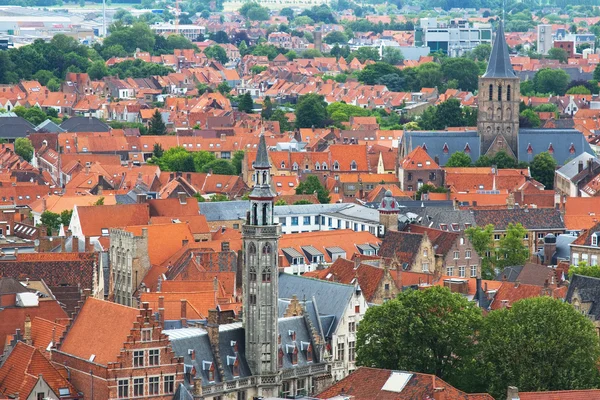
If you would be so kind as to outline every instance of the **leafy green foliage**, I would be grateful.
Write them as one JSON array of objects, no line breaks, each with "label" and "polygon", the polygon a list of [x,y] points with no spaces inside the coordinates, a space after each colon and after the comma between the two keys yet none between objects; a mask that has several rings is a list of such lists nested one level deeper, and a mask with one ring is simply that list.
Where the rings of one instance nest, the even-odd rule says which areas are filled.
[{"label": "leafy green foliage", "polygon": [[463,152],[459,152],[457,151],[450,156],[445,166],[446,167],[470,167],[472,163],[470,156]]},{"label": "leafy green foliage", "polygon": [[400,64],[404,59],[404,57],[401,51],[402,50],[397,49],[393,47],[384,47],[383,50],[382,61],[383,61],[389,64],[394,65]]},{"label": "leafy green foliage", "polygon": [[493,236],[494,226],[490,224],[484,227],[469,227],[464,231],[473,247],[481,259],[481,275],[482,279],[494,279],[496,274],[493,267],[492,258],[487,255],[493,253]]},{"label": "leafy green foliage", "polygon": [[458,89],[475,92],[478,86],[479,68],[477,64],[472,60],[465,58],[445,58],[442,62],[442,72],[446,80],[456,80],[458,84]]},{"label": "leafy green foliage", "polygon": [[565,49],[554,47],[548,50],[547,58],[557,60],[561,63],[566,63],[568,58],[568,54]]},{"label": "leafy green foliage", "polygon": [[541,120],[538,114],[534,111],[530,109],[526,109],[520,113],[519,118],[519,126],[523,128],[538,128],[541,124]]},{"label": "leafy green foliage", "polygon": [[416,200],[421,200],[423,194],[426,193],[447,193],[447,189],[443,187],[436,187],[430,184],[423,184],[417,191],[415,195]]},{"label": "leafy green foliage", "polygon": [[140,59],[128,60],[118,63],[109,68],[108,76],[118,76],[121,78],[126,78],[130,77],[135,78],[142,78],[156,75],[163,76],[173,72],[173,69],[168,67],[153,63],[144,62],[143,60]]},{"label": "leafy green foliage", "polygon": [[523,265],[527,260],[529,256],[529,251],[524,242],[525,235],[527,234],[527,230],[519,223],[515,224],[509,223],[504,236],[500,238],[499,247],[497,251],[498,255],[496,265],[501,268],[508,266]]},{"label": "leafy green foliage", "polygon": [[492,311],[484,320],[478,341],[483,362],[478,371],[483,373],[482,381],[487,383],[487,391],[496,398],[505,398],[508,385],[518,387],[520,391],[542,391],[584,389],[597,387],[599,383],[597,363],[600,353],[598,338],[593,323],[569,304],[550,297],[544,296],[523,300],[513,303],[511,308]]},{"label": "leafy green foliage", "polygon": [[568,89],[566,93],[567,94],[577,94],[588,95],[592,94],[590,90],[586,86],[580,85],[579,86],[575,86]]},{"label": "leafy green foliage", "polygon": [[340,44],[344,44],[348,43],[349,38],[348,37],[344,32],[340,31],[333,31],[325,36],[325,38],[323,39],[325,43],[329,44],[333,44],[337,43]]},{"label": "leafy green foliage", "polygon": [[460,101],[456,99],[450,99],[435,106],[431,106],[424,111],[418,124],[425,130],[442,130],[448,127],[473,126],[476,125],[476,111],[466,107],[461,107]]},{"label": "leafy green foliage", "polygon": [[40,224],[46,228],[48,237],[54,235],[52,234],[57,234],[61,224],[61,215],[50,211],[44,211],[41,215],[40,220]]},{"label": "leafy green foliage", "polygon": [[103,47],[109,47],[113,45],[121,45],[127,53],[131,54],[138,48],[142,51],[151,52],[154,48],[156,40],[154,32],[150,29],[148,25],[142,22],[137,22],[130,26],[127,26],[120,23],[115,23],[109,27],[110,35],[106,37],[103,43]]},{"label": "leafy green foliage", "polygon": [[111,128],[116,129],[138,129],[141,135],[147,135],[148,133],[147,127],[143,124],[138,122],[134,122],[114,121],[109,121],[108,123]]},{"label": "leafy green foliage", "polygon": [[31,142],[28,138],[17,138],[14,145],[15,153],[21,157],[26,161],[31,162],[33,156],[34,150],[33,146]]},{"label": "leafy green foliage", "polygon": [[335,102],[327,105],[327,111],[331,118],[335,123],[347,122],[351,116],[370,116],[371,112],[364,108],[340,102]]},{"label": "leafy green foliage", "polygon": [[389,75],[395,75],[402,79],[403,75],[401,70],[387,63],[383,62],[376,62],[376,63],[367,65],[363,70],[359,72],[357,77],[359,81],[363,83],[368,85],[372,85],[377,84],[378,80],[382,77]]},{"label": "leafy green foliage", "polygon": [[570,79],[568,74],[563,69],[555,69],[545,68],[538,71],[533,79],[535,90],[539,93],[551,93],[555,95],[564,95],[566,91]]},{"label": "leafy green foliage", "polygon": [[359,326],[357,334],[357,365],[396,370],[403,370],[434,374],[454,385],[458,384],[461,375],[468,369],[476,355],[476,348],[473,344],[473,337],[482,325],[482,314],[478,307],[461,295],[452,293],[446,288],[435,286],[425,290],[408,290],[400,293],[396,299],[389,300],[380,306],[369,308]]},{"label": "leafy green foliage", "polygon": [[576,265],[571,265],[569,268],[569,279],[571,279],[574,274],[592,277],[600,278],[600,265],[589,265],[586,261],[581,261]]},{"label": "leafy green foliage", "polygon": [[152,159],[152,163],[158,165],[162,171],[197,172],[208,172],[212,170],[212,174],[223,175],[238,175],[241,171],[241,163],[243,159],[243,152],[241,151],[234,153],[232,160],[220,159],[216,159],[215,154],[207,151],[188,152],[185,148],[178,146],[163,152],[161,157],[155,154]]},{"label": "leafy green foliage", "polygon": [[36,126],[48,119],[52,118],[44,112],[41,108],[37,106],[26,108],[22,106],[14,107],[12,111],[17,115],[25,119],[31,123]]},{"label": "leafy green foliage", "polygon": [[311,127],[322,128],[326,126],[328,122],[327,105],[322,96],[315,94],[309,94],[299,97],[295,111],[296,115],[296,128],[309,128]]},{"label": "leafy green foliage", "polygon": [[296,194],[312,194],[316,193],[318,199],[320,203],[325,204],[329,203],[331,199],[327,190],[320,181],[318,177],[313,175],[310,175],[296,187]]},{"label": "leafy green foliage", "polygon": [[235,167],[232,163],[227,160],[223,159],[216,159],[204,165],[202,169],[203,172],[211,172],[216,175],[235,175],[236,171]]},{"label": "leafy green foliage", "polygon": [[148,133],[152,135],[165,135],[167,132],[166,126],[162,118],[162,115],[159,109],[156,109],[151,118],[149,122]]},{"label": "leafy green foliage", "polygon": [[380,57],[379,53],[377,49],[372,47],[361,47],[356,50],[350,53],[346,58],[347,61],[350,62],[355,58],[362,63],[363,63],[367,60],[379,61]]},{"label": "leafy green foliage", "polygon": [[547,152],[543,152],[534,156],[533,160],[530,165],[530,169],[532,177],[536,180],[544,185],[545,189],[549,190],[553,189],[554,180],[557,164],[554,158]]},{"label": "leafy green foliage", "polygon": [[226,64],[229,60],[227,56],[226,52],[224,48],[218,45],[213,45],[215,46],[211,46],[207,47],[204,51],[204,54],[209,58],[215,59],[216,60],[222,64]]},{"label": "leafy green foliage", "polygon": [[244,95],[240,96],[239,97],[238,106],[238,110],[243,112],[250,113],[253,111],[254,104],[253,100],[249,91],[247,91]]}]

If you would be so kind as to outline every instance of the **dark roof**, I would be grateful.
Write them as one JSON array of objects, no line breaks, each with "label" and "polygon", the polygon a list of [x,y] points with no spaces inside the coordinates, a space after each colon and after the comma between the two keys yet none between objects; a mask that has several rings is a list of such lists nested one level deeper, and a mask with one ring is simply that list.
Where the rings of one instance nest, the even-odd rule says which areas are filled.
[{"label": "dark roof", "polygon": [[544,286],[545,283],[549,281],[554,274],[554,270],[553,269],[543,265],[532,263],[526,263],[519,274],[517,279],[520,283],[525,284],[541,286]]},{"label": "dark roof", "polygon": [[17,280],[13,278],[9,278],[5,277],[6,278],[0,278],[0,295],[22,293],[28,292],[30,291]]},{"label": "dark roof", "polygon": [[592,317],[596,320],[600,319],[600,306],[599,302],[600,298],[600,279],[598,278],[585,276],[574,274],[571,278],[567,293],[565,300],[566,302],[571,303],[575,291],[577,291],[582,303],[592,303],[587,315]]},{"label": "dark roof", "polygon": [[[595,154],[585,137],[581,132],[574,129],[519,129],[518,148],[518,157],[519,161],[531,162],[534,156],[543,152],[547,152],[551,144],[553,150],[552,155],[556,162],[560,166],[584,152]],[[532,153],[527,151],[531,147]]]},{"label": "dark roof", "polygon": [[29,122],[21,117],[17,116],[5,116],[0,118],[0,138],[11,138],[9,139],[25,137],[29,132],[35,132],[35,126]]},{"label": "dark roof", "polygon": [[110,128],[109,126],[100,120],[94,117],[71,117],[62,123],[59,127],[69,132],[109,132]]},{"label": "dark roof", "polygon": [[[313,362],[318,362],[318,352],[315,351],[311,333],[308,328],[303,316],[294,316],[296,317],[280,318],[278,322],[279,328],[279,333],[281,337],[281,343],[278,349],[283,352],[283,369],[290,369],[295,367],[292,361],[290,351],[297,347],[297,367],[305,366],[309,364],[307,357],[306,346],[310,344],[313,348],[312,357],[313,355]],[[295,340],[290,334],[292,330],[295,334]]]},{"label": "dark roof", "polygon": [[489,224],[493,224],[496,231],[504,231],[510,223],[514,224],[521,223],[525,229],[532,230],[565,230],[565,225],[559,210],[555,209],[532,209],[512,209],[490,210],[473,210],[473,214],[477,225],[483,227]]},{"label": "dark roof", "polygon": [[495,278],[496,281],[501,281],[505,280],[509,282],[515,282],[517,279],[523,268],[523,266],[508,266],[503,269]]},{"label": "dark roof", "polygon": [[411,264],[414,257],[420,246],[421,242],[423,239],[423,234],[391,231],[388,231],[383,240],[379,250],[379,256],[386,258],[396,258],[399,262]]},{"label": "dark roof", "polygon": [[416,214],[417,216],[412,223],[435,229],[441,229],[441,224],[446,224],[449,228],[452,228],[452,224],[458,224],[459,231],[464,231],[468,226],[465,224],[475,225],[475,220],[472,212],[468,210],[455,210],[449,201],[445,207],[427,206],[423,207],[409,208],[403,211],[408,218],[409,213]]},{"label": "dark roof", "polygon": [[56,123],[49,119],[47,119],[41,123],[35,128],[37,132],[41,132],[60,133],[66,131],[58,125]]},{"label": "dark roof", "polygon": [[268,158],[268,154],[264,134],[261,134],[260,137],[259,144],[255,161],[253,165],[256,168],[270,168],[270,163]]},{"label": "dark roof", "polygon": [[477,131],[406,131],[403,140],[407,140],[411,145],[408,151],[412,151],[417,146],[424,146],[429,156],[433,158],[440,166],[444,166],[452,154],[456,152],[463,152],[468,144],[470,151],[469,155],[474,163],[480,157],[480,138]]},{"label": "dark roof", "polygon": [[571,243],[572,245],[581,246],[590,246],[592,245],[591,241],[593,233],[600,232],[600,223],[596,223],[595,225],[583,233],[578,237]]},{"label": "dark roof", "polygon": [[499,22],[491,54],[486,72],[483,76],[485,78],[515,78],[517,77],[512,67],[505,38],[503,27],[503,23]]}]

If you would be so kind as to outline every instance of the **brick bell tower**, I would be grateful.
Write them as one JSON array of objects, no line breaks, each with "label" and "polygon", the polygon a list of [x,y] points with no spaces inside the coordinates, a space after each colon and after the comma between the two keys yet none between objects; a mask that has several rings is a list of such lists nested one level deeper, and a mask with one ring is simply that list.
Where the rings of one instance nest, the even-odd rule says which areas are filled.
[{"label": "brick bell tower", "polygon": [[503,22],[499,22],[494,43],[486,72],[479,80],[478,103],[478,133],[480,137],[481,149],[481,155],[492,156],[496,153],[503,150],[516,159],[518,154],[519,109],[520,99],[520,80],[515,73],[511,64],[503,28]]}]

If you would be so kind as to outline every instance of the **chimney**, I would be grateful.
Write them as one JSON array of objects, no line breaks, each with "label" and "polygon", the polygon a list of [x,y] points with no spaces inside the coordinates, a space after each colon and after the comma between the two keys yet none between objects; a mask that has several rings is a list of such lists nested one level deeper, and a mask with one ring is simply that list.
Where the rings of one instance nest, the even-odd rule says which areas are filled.
[{"label": "chimney", "polygon": [[556,250],[556,237],[552,234],[547,234],[544,238],[544,244],[543,248],[544,254],[544,260],[543,264],[546,265],[553,265],[552,263],[553,255],[555,254]]},{"label": "chimney", "polygon": [[162,327],[164,328],[165,309],[164,308],[164,296],[159,296],[158,301],[158,310],[160,322]]},{"label": "chimney", "polygon": [[220,136],[220,140],[223,142],[226,141],[226,134],[222,133]]},{"label": "chimney", "polygon": [[145,194],[137,194],[136,197],[137,203],[145,203],[147,199],[147,195]]},{"label": "chimney", "polygon": [[185,299],[181,299],[181,323],[183,328],[187,327],[187,300]]},{"label": "chimney", "polygon": [[42,197],[42,212],[46,211],[47,209],[47,204],[45,196],[43,199]]},{"label": "chimney", "polygon": [[360,257],[356,256],[354,258],[354,268],[355,270],[358,269],[361,263]]},{"label": "chimney", "polygon": [[29,315],[27,315],[25,319],[24,326],[24,340],[26,344],[31,345],[32,345],[31,328],[31,320]]},{"label": "chimney", "polygon": [[89,236],[85,236],[87,237],[84,237],[84,247],[85,245],[84,251],[87,252],[91,252],[93,251],[93,247],[91,245]]},{"label": "chimney", "polygon": [[180,204],[184,205],[187,204],[187,194],[184,192],[178,192],[177,194]]},{"label": "chimney", "polygon": [[583,166],[583,162],[584,161],[580,160],[578,166],[578,172],[582,172],[584,168]]},{"label": "chimney", "polygon": [[77,236],[73,236],[72,239],[72,248],[71,252],[76,253],[80,252],[79,251],[79,239]]},{"label": "chimney", "polygon": [[518,388],[513,386],[509,386],[507,392],[507,400],[512,400],[519,399],[519,393]]}]

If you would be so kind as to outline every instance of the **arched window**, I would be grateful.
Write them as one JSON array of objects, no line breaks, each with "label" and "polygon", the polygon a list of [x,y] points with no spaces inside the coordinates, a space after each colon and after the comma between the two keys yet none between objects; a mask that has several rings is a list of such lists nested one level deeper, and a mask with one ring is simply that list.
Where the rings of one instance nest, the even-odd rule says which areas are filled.
[{"label": "arched window", "polygon": [[254,243],[250,243],[248,247],[248,250],[249,254],[256,254],[256,245],[255,247]]},{"label": "arched window", "polygon": [[263,269],[262,274],[262,282],[271,282],[271,272],[268,268],[270,267],[267,267]]},{"label": "arched window", "polygon": [[252,219],[252,225],[258,225],[258,207],[256,203],[253,204]]},{"label": "arched window", "polygon": [[318,161],[315,165],[315,169],[318,170],[320,170],[320,165]]},{"label": "arched window", "polygon": [[333,165],[333,169],[335,170],[339,170],[339,164],[336,160]]},{"label": "arched window", "polygon": [[322,165],[322,169],[325,170],[327,170],[327,164],[324,162]]},{"label": "arched window", "polygon": [[264,202],[262,209],[262,223],[264,226],[268,225],[268,205],[265,203]]},{"label": "arched window", "polygon": [[271,254],[272,251],[271,246],[269,243],[266,243],[263,247],[262,253],[265,254]]},{"label": "arched window", "polygon": [[255,268],[250,268],[249,271],[249,281],[254,282],[255,282],[257,277],[256,270]]},{"label": "arched window", "polygon": [[357,164],[354,160],[352,161],[350,166],[352,171],[358,170],[357,169]]},{"label": "arched window", "polygon": [[489,86],[489,101],[492,101],[493,99],[493,86],[491,83]]},{"label": "arched window", "polygon": [[507,92],[506,97],[507,95],[507,101],[511,101],[511,85],[507,85]]},{"label": "arched window", "polygon": [[281,167],[279,168],[284,169],[285,167],[285,163],[283,160],[281,163]]},{"label": "arched window", "polygon": [[498,101],[501,101],[502,99],[502,87],[500,86],[498,86]]}]

